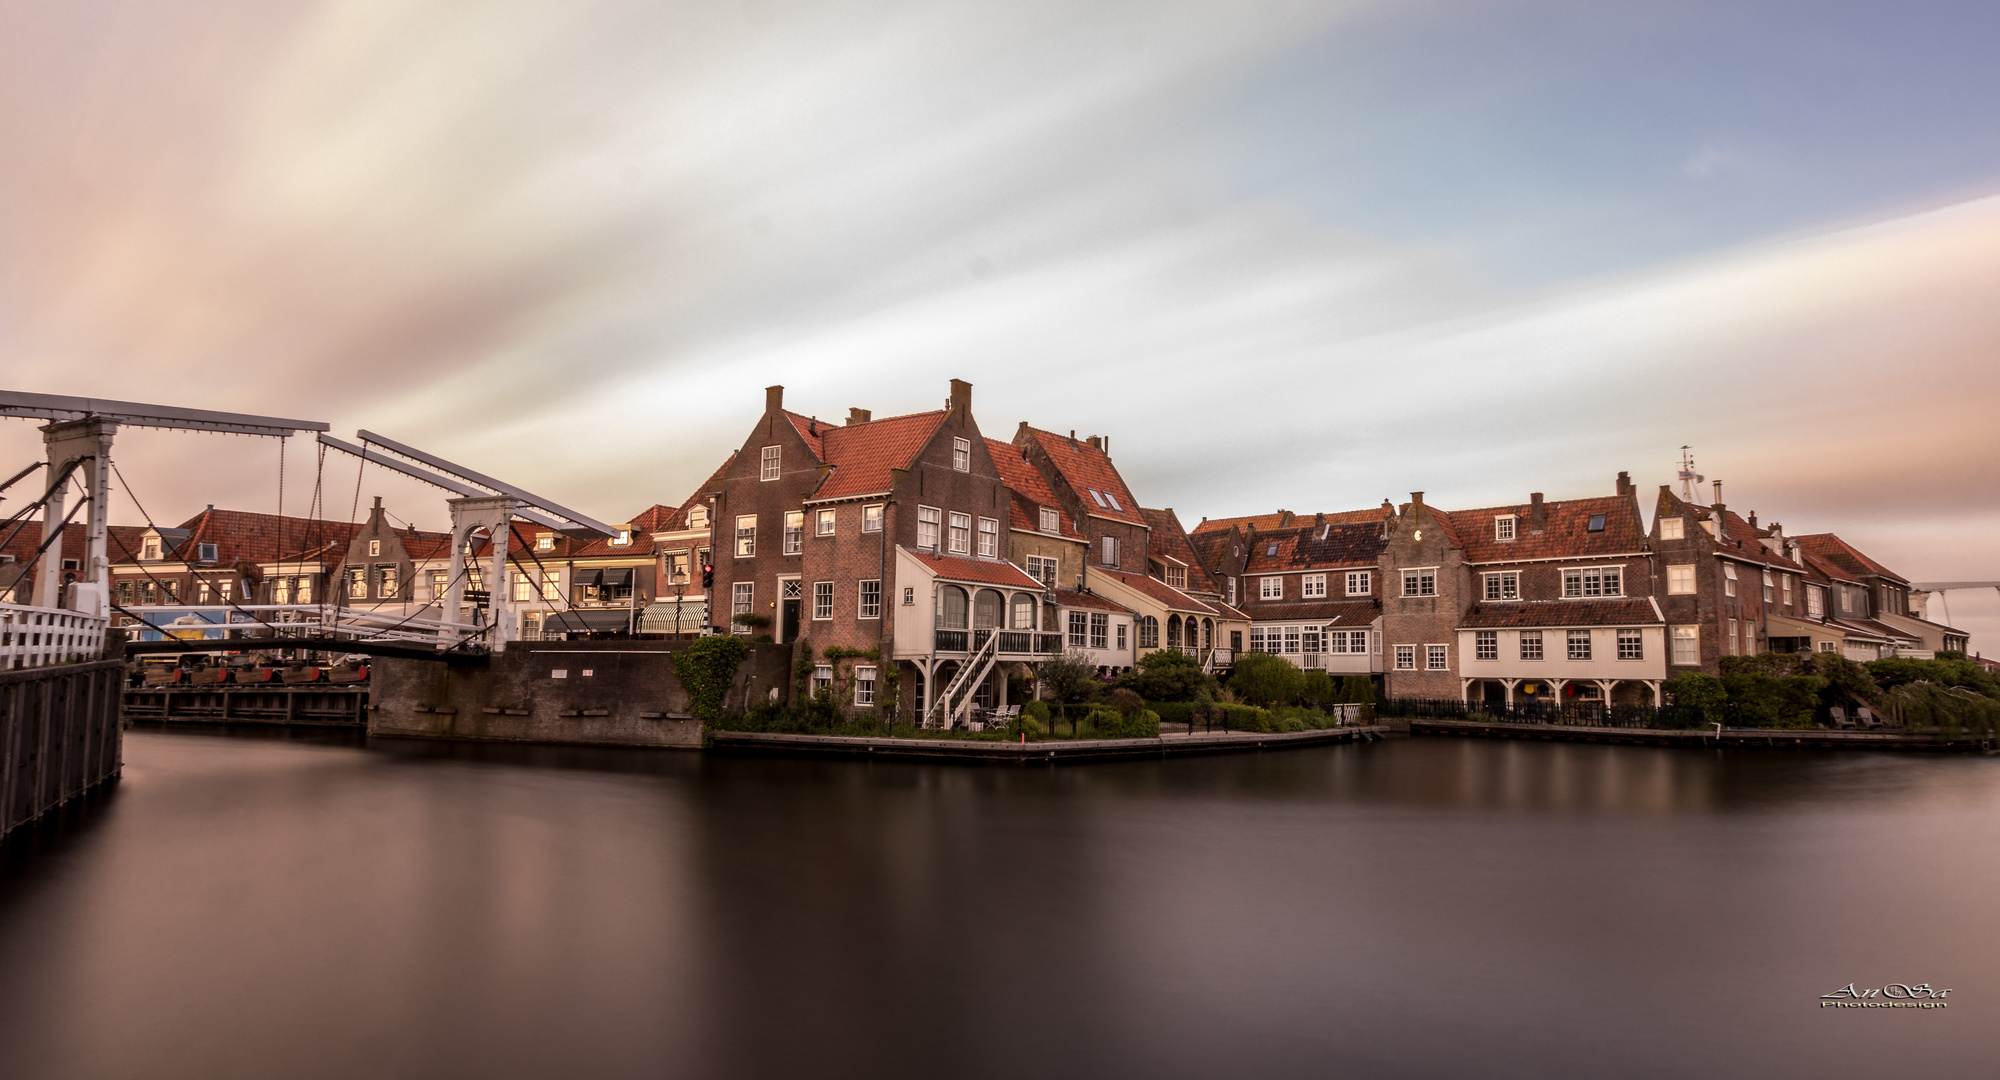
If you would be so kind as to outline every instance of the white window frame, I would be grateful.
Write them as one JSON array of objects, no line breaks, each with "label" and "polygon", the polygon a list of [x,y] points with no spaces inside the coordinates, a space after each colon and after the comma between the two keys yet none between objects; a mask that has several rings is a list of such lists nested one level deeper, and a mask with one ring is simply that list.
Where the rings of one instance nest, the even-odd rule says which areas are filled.
[{"label": "white window frame", "polygon": [[813,582],[812,609],[811,618],[815,621],[824,621],[833,619],[834,605],[834,583],[830,581]]},{"label": "white window frame", "polygon": [[1034,555],[1025,556],[1025,568],[1029,576],[1049,587],[1054,587],[1059,571],[1059,559]]},{"label": "white window frame", "polygon": [[1483,583],[1482,596],[1485,601],[1510,601],[1520,599],[1519,582],[1519,571],[1497,571],[1482,574]]},{"label": "white window frame", "polygon": [[1475,660],[1482,661],[1498,661],[1498,636],[1496,630],[1476,630],[1474,634],[1475,642]]},{"label": "white window frame", "polygon": [[766,482],[780,480],[782,473],[782,445],[772,445],[761,448],[760,467],[760,481]]},{"label": "white window frame", "polygon": [[1660,519],[1660,539],[1665,540],[1679,540],[1684,539],[1684,519],[1680,517],[1668,517]]},{"label": "white window frame", "polygon": [[1516,539],[1518,528],[1518,515],[1495,515],[1494,521],[1496,542],[1511,542]]},{"label": "white window frame", "polygon": [[734,546],[735,556],[739,558],[755,557],[756,545],[757,517],[753,515],[739,515],[736,519],[735,541]]},{"label": "white window frame", "polygon": [[1351,571],[1346,574],[1346,596],[1357,596],[1368,595],[1372,593],[1372,571],[1366,570]]},{"label": "white window frame", "polygon": [[875,702],[875,695],[878,669],[873,666],[856,666],[853,670],[855,687],[854,704],[858,706],[873,706]]},{"label": "white window frame", "polygon": [[862,508],[861,532],[865,533],[878,532],[882,531],[883,526],[884,504],[869,504]]},{"label": "white window frame", "polygon": [[1737,595],[1738,574],[1735,564],[1728,562],[1723,562],[1724,586],[1724,596],[1733,597]]},{"label": "white window frame", "polygon": [[1696,566],[1692,564],[1671,564],[1666,567],[1667,573],[1667,594],[1672,595],[1694,595],[1698,590],[1696,575]]},{"label": "white window frame", "polygon": [[1806,598],[1806,611],[1809,616],[1822,618],[1825,614],[1825,589],[1819,586],[1807,584],[1805,588]]},{"label": "white window frame", "polygon": [[942,550],[942,532],[943,512],[941,508],[919,505],[918,510],[917,539],[919,548],[925,550]]},{"label": "white window frame", "polygon": [[1781,584],[1782,602],[1783,606],[1789,607],[1793,606],[1793,580],[1791,574],[1780,574],[1779,579]]},{"label": "white window frame", "polygon": [[732,586],[732,615],[747,614],[755,611],[754,582],[734,582]]},{"label": "white window frame", "polygon": [[971,554],[972,515],[960,512],[949,512],[947,537],[950,553]]},{"label": "white window frame", "polygon": [[1449,650],[1447,645],[1434,643],[1425,645],[1426,671],[1438,671],[1449,670]]},{"label": "white window frame", "polygon": [[1105,535],[1101,537],[1100,547],[1101,565],[1108,567],[1115,567],[1118,563],[1118,551],[1119,547],[1118,538],[1110,535]]},{"label": "white window frame", "polygon": [[1404,671],[1411,671],[1416,670],[1415,657],[1416,646],[1399,644],[1393,647],[1394,663],[1395,670]]},{"label": "white window frame", "polygon": [[1773,574],[1766,568],[1761,573],[1762,600],[1766,605],[1774,602],[1775,595]]},{"label": "white window frame", "polygon": [[782,542],[783,554],[788,555],[800,555],[803,550],[804,526],[804,511],[786,511],[783,515]]},{"label": "white window frame", "polygon": [[554,549],[554,537],[551,535],[540,535],[536,538],[535,549],[539,551],[550,551]]},{"label": "white window frame", "polygon": [[1698,666],[1701,662],[1699,626],[1692,624],[1682,624],[1671,627],[1672,641],[1672,663],[1677,666]]},{"label": "white window frame", "polygon": [[1327,574],[1306,574],[1301,576],[1301,598],[1325,598],[1327,594]]},{"label": "white window frame", "polygon": [[858,598],[857,617],[863,619],[877,619],[881,618],[882,596],[882,582],[878,579],[865,579],[858,582]]},{"label": "white window frame", "polygon": [[1283,578],[1279,576],[1268,576],[1259,578],[1259,600],[1280,600],[1284,599]]},{"label": "white window frame", "polygon": [[1185,589],[1187,580],[1186,567],[1177,565],[1167,565],[1165,569],[1165,582],[1171,587]]},{"label": "white window frame", "polygon": [[1571,629],[1566,632],[1566,658],[1571,661],[1590,662],[1594,656],[1593,632],[1587,629]]},{"label": "white window frame", "polygon": [[381,554],[381,541],[378,539],[372,539],[368,541],[368,550],[367,552],[370,557],[379,557]]},{"label": "white window frame", "polygon": [[816,511],[814,524],[816,536],[822,537],[835,535],[837,531],[837,514],[834,508],[823,508]]},{"label": "white window frame", "polygon": [[1616,631],[1616,659],[1620,661],[1644,661],[1644,639],[1643,630],[1622,628]]},{"label": "white window frame", "polygon": [[[704,505],[698,505],[690,511],[688,519],[688,528],[693,529],[707,528],[709,521],[709,509]],[[553,547],[553,538],[550,537],[551,545]]]},{"label": "white window frame", "polygon": [[1102,650],[1109,648],[1109,614],[1101,612],[1091,612],[1089,618],[1089,634],[1090,648]]},{"label": "white window frame", "polygon": [[952,461],[954,471],[963,472],[970,472],[971,444],[968,438],[954,438],[953,442]]},{"label": "white window frame", "polygon": [[1538,630],[1521,630],[1517,636],[1517,655],[1522,662],[1539,662],[1546,658],[1544,631]]},{"label": "white window frame", "polygon": [[[1579,598],[1586,599],[1623,597],[1623,566],[1595,565],[1591,566],[1565,568],[1561,569],[1562,594],[1565,599]],[[1607,577],[1616,577],[1616,586],[1607,581]]]},{"label": "white window frame", "polygon": [[1437,595],[1437,567],[1420,567],[1402,569],[1403,597],[1412,598],[1433,597]]},{"label": "white window frame", "polygon": [[1084,648],[1087,640],[1088,630],[1088,618],[1086,612],[1073,610],[1068,613],[1066,640],[1066,646],[1073,648]]},{"label": "white window frame", "polygon": [[977,555],[986,558],[997,558],[999,545],[999,524],[996,518],[978,517],[977,522]]},{"label": "white window frame", "polygon": [[1060,533],[1061,517],[1059,510],[1051,507],[1044,506],[1039,509],[1039,530],[1048,533]]}]

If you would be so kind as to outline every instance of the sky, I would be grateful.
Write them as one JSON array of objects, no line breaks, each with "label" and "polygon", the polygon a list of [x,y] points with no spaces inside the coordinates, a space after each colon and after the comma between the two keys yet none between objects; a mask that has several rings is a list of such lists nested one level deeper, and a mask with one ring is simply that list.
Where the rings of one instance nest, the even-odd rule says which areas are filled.
[{"label": "sky", "polygon": [[[1105,435],[1135,491],[1184,518],[1358,508],[1418,491],[1445,508],[1608,494],[1621,468],[1645,488],[1670,481],[1683,444],[1732,505],[1797,533],[1836,531],[1913,580],[2000,579],[2000,303],[2000,147],[1989,104],[2000,99],[2000,7],[1955,3],[1693,2],[1645,6],[1561,0],[1350,2],[741,2],[330,0],[0,3],[0,387],[300,417],[383,432],[609,520],[682,499],[736,446],[775,382],[793,409],[826,418],[935,409],[953,376],[972,381],[983,430],[1004,440],[1017,423]],[[208,504],[272,511],[280,498],[276,441],[128,430],[119,462],[146,517],[178,522]],[[442,493],[317,456],[304,441],[285,449],[284,508],[344,517],[374,494],[421,527],[443,524]],[[2000,595],[1951,593],[1951,620],[2000,650]],[[38,456],[38,433],[22,420],[0,423],[0,466]]]}]

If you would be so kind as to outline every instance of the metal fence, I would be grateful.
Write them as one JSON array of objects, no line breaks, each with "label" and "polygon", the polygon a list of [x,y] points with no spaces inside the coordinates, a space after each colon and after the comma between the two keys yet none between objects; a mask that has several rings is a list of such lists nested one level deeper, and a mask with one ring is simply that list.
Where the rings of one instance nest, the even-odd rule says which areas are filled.
[{"label": "metal fence", "polygon": [[1489,723],[1662,729],[1682,730],[1709,726],[1700,709],[1671,706],[1627,705],[1598,703],[1521,702],[1510,705],[1502,702],[1469,702],[1453,699],[1386,698],[1375,705],[1377,716]]}]

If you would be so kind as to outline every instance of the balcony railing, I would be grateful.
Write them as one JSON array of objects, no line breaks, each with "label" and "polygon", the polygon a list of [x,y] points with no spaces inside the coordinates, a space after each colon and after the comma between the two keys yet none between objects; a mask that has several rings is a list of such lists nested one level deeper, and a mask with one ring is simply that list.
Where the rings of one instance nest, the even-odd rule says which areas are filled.
[{"label": "balcony railing", "polygon": [[1004,655],[1048,655],[1062,652],[1062,635],[1058,633],[984,629],[971,630],[937,628],[934,632],[934,650],[939,653],[976,651],[984,646],[990,636],[997,632],[1000,636],[998,651]]}]

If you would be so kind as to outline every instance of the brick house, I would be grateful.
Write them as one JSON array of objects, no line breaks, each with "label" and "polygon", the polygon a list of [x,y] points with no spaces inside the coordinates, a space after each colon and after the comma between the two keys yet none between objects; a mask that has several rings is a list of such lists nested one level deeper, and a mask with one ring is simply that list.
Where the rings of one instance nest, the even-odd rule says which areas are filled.
[{"label": "brick house", "polygon": [[1914,610],[1909,581],[1830,532],[1796,537],[1797,543],[1810,564],[1827,576],[1837,593],[1829,592],[1829,617],[1848,624],[1859,620],[1862,628],[1892,638],[1896,652],[1890,654],[1930,658],[1940,651],[1964,652],[1969,644],[1969,633],[1926,619]]},{"label": "brick house", "polygon": [[709,587],[704,586],[702,568],[713,563],[715,519],[709,493],[718,490],[733,455],[650,535],[658,562],[654,573],[662,584],[655,600],[646,610],[641,626],[643,632],[682,636],[702,633],[722,622],[726,614],[719,618]]},{"label": "brick house", "polygon": [[1075,583],[1081,579],[1090,544],[1030,459],[1024,447],[988,438],[988,452],[1010,494],[1006,549],[1008,559],[1050,588],[1066,587],[1073,593]]},{"label": "brick house", "polygon": [[[125,532],[114,530],[108,541],[112,603],[128,609],[314,604],[328,601],[357,528],[353,523],[217,509],[211,506],[175,528],[149,527]],[[181,611],[165,610],[144,620],[157,625],[183,617],[222,621]],[[123,615],[124,625],[140,621]],[[141,638],[156,636],[147,630]]]},{"label": "brick house", "polygon": [[1336,677],[1351,675],[1377,676],[1382,671],[1380,576],[1380,558],[1388,539],[1387,516],[1394,511],[1387,507],[1355,514],[1282,519],[1285,524],[1237,526],[1233,523],[1208,531],[1218,555],[1227,552],[1236,558],[1233,575],[1242,582],[1241,609],[1251,621],[1246,641],[1235,647],[1281,655],[1301,668],[1323,670]]},{"label": "brick house", "polygon": [[1097,435],[1078,441],[1073,431],[1068,437],[1032,428],[1023,420],[1012,440],[1036,470],[1089,545],[1088,566],[1140,574],[1148,574],[1150,527],[1138,503],[1110,458],[1107,438]]},{"label": "brick house", "polygon": [[[842,656],[826,666],[826,685],[853,708],[876,708],[893,703],[905,720],[922,716],[935,684],[953,677],[970,654],[952,655],[935,636],[919,645],[895,639],[898,627],[923,625],[926,611],[933,629],[946,629],[949,574],[904,581],[902,555],[946,557],[1007,578],[997,613],[992,602],[968,591],[967,619],[999,618],[1015,609],[1011,591],[1033,591],[1041,586],[1004,560],[1001,523],[1011,520],[1011,497],[972,413],[971,384],[953,379],[946,408],[879,420],[857,408],[838,426],[784,409],[782,387],[768,387],[764,412],[705,500],[712,506],[717,530],[714,596],[727,606],[726,619],[760,615],[774,641],[809,641],[817,659],[833,646]],[[1005,679],[999,664],[986,677]]]},{"label": "brick house", "polygon": [[1684,669],[1718,673],[1721,655],[1748,655],[1771,650],[1774,636],[1782,646],[1801,636],[1797,623],[1806,614],[1806,567],[1799,559],[1798,546],[1783,535],[1781,527],[1759,528],[1754,513],[1747,519],[1729,510],[1721,499],[1721,483],[1715,483],[1715,502],[1706,506],[1683,500],[1666,485],[1660,486],[1650,540],[1659,568],[1658,598],[1669,627],[1669,675]]}]

